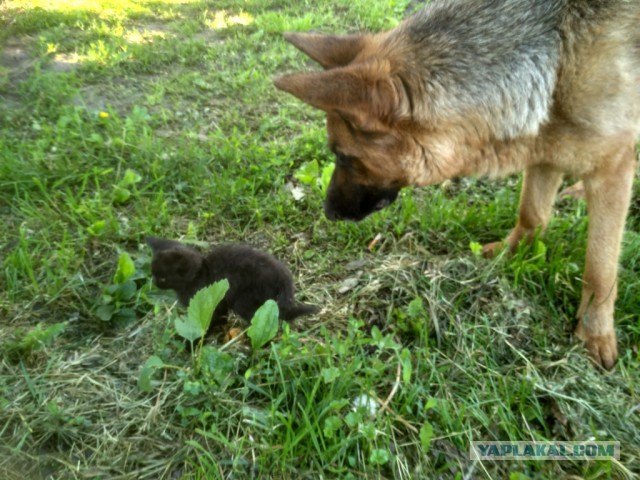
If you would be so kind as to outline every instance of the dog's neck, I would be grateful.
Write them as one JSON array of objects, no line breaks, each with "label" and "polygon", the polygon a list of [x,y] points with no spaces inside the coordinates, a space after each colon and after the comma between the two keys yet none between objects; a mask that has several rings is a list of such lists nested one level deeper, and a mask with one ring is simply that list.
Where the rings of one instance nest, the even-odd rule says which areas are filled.
[{"label": "dog's neck", "polygon": [[417,150],[413,160],[408,161],[406,166],[409,171],[408,177],[416,179],[414,186],[423,186],[437,184],[449,179],[470,176],[479,176],[500,177],[514,174],[537,162],[539,158],[538,151],[537,137],[522,137],[512,140],[482,140],[477,137],[473,138],[442,134],[444,135],[429,135],[423,142],[417,142]]},{"label": "dog's neck", "polygon": [[514,140],[506,140],[485,142],[475,149],[466,145],[459,151],[460,165],[460,171],[459,176],[486,176],[495,178],[516,174],[537,161],[537,137],[521,137]]}]

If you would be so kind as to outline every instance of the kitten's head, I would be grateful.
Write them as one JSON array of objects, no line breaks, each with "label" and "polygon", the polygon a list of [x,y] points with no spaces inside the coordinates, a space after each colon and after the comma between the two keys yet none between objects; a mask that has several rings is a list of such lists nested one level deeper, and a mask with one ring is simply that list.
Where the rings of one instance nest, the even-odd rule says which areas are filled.
[{"label": "kitten's head", "polygon": [[153,254],[153,258],[151,264],[151,271],[154,278],[154,282],[160,289],[182,289],[190,284],[195,279],[201,268],[203,260],[202,254],[176,241],[160,239],[155,237],[148,237],[146,240],[148,245],[152,248]]}]

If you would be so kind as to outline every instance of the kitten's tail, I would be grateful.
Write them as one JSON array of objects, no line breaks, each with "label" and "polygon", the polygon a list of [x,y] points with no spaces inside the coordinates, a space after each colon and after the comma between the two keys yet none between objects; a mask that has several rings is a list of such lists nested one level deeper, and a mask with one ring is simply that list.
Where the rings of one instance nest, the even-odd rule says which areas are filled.
[{"label": "kitten's tail", "polygon": [[299,316],[304,315],[312,314],[318,312],[319,308],[315,306],[307,304],[299,303],[295,303],[287,306],[280,306],[279,308],[280,318],[284,320],[292,320]]}]

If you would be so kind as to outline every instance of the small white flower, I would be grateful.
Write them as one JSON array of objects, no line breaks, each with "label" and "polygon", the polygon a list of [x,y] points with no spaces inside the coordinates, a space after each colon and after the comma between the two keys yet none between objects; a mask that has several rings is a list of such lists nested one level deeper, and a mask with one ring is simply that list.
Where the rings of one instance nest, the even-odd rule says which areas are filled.
[{"label": "small white flower", "polygon": [[362,408],[366,410],[371,417],[375,416],[378,408],[377,400],[366,394],[361,394],[355,398],[352,402],[352,407],[354,411]]},{"label": "small white flower", "polygon": [[295,201],[299,201],[303,199],[305,197],[305,193],[303,189],[299,186],[295,186],[293,183],[289,182],[285,185],[285,189],[289,191],[294,199]]}]

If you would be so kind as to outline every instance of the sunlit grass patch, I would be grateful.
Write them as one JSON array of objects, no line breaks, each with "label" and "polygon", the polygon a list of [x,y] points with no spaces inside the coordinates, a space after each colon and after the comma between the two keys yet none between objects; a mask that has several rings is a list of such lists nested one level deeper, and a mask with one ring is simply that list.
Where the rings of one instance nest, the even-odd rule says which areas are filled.
[{"label": "sunlit grass patch", "polygon": [[225,29],[235,25],[246,26],[251,24],[254,22],[254,18],[250,14],[243,12],[237,14],[233,14],[223,10],[219,10],[214,12],[210,12],[207,16],[207,20],[205,20],[205,25],[215,30]]}]

